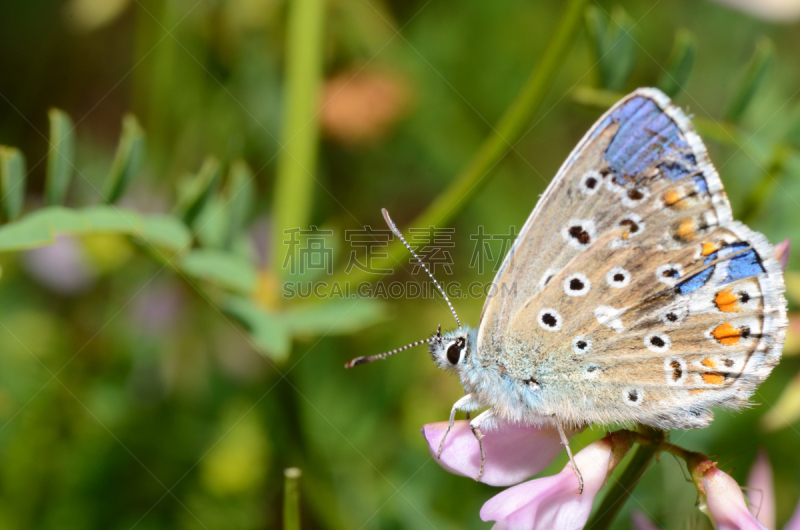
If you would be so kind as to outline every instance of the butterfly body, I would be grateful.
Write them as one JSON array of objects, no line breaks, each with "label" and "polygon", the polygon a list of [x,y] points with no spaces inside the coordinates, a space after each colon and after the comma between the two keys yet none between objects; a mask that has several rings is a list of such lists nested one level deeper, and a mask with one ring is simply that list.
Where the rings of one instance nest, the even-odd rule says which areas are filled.
[{"label": "butterfly body", "polygon": [[711,406],[736,410],[748,405],[750,396],[779,361],[787,324],[782,271],[772,247],[762,235],[733,220],[722,185],[702,143],[683,112],[656,89],[638,89],[609,110],[578,144],[538,203],[509,252],[494,281],[495,296],[487,300],[478,329],[465,328],[429,339],[430,351],[440,366],[456,370],[467,394],[453,410],[489,409],[472,423],[486,428],[497,418],[530,425],[556,421],[576,428],[586,424],[641,424],[663,429],[706,427],[713,418]]}]

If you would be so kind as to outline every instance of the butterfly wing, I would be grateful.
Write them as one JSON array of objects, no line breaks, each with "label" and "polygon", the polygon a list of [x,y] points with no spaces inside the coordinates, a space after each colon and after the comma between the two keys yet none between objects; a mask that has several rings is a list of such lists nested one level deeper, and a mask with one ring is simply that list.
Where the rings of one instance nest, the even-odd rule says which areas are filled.
[{"label": "butterfly wing", "polygon": [[483,398],[507,417],[523,421],[551,413],[572,424],[633,422],[667,429],[701,427],[712,421],[711,406],[741,408],[779,360],[787,324],[782,271],[766,238],[732,219],[730,206],[703,144],[683,112],[657,89],[640,89],[620,101],[597,122],[573,151],[529,217],[496,277],[492,297],[487,300],[477,334],[478,356],[483,366],[496,366],[510,391],[489,393]]}]

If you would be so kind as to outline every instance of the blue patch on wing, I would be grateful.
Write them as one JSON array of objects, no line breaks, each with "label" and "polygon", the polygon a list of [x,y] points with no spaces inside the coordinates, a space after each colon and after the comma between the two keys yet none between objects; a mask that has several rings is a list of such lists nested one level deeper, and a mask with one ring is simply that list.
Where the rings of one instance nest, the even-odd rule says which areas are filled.
[{"label": "blue patch on wing", "polygon": [[736,256],[729,261],[727,265],[727,274],[725,278],[720,284],[724,284],[760,274],[766,272],[761,262],[760,257],[754,249],[752,249]]},{"label": "blue patch on wing", "polygon": [[[619,123],[620,127],[608,147],[604,157],[613,173],[621,184],[628,182],[664,158],[671,158],[676,161],[665,164],[670,172],[667,177],[675,181],[689,177],[694,171],[689,169],[696,166],[696,160],[676,123],[651,99],[644,97],[636,97],[629,100],[609,115],[596,129],[598,133],[612,123]],[[707,182],[701,173],[691,176],[700,192],[708,192]]]},{"label": "blue patch on wing", "polygon": [[[766,271],[756,250],[751,248],[747,242],[739,242],[727,246],[711,254],[703,262],[707,265],[721,259],[724,260],[704,270],[677,284],[676,288],[680,294],[687,294],[705,285],[717,267],[724,267],[726,271],[725,277],[718,284],[722,285],[746,278],[756,276]],[[737,254],[728,260],[724,258],[733,254]]]},{"label": "blue patch on wing", "polygon": [[716,268],[712,266],[698,273],[683,281],[679,282],[676,286],[676,288],[680,294],[684,295],[702,287],[706,283],[713,273]]},{"label": "blue patch on wing", "polygon": [[[692,171],[680,162],[675,161],[661,163],[658,167],[662,175],[669,179],[674,181],[683,179],[692,174]],[[692,176],[692,177],[699,191],[704,192],[708,192],[708,187],[705,179],[701,173],[698,173]]]},{"label": "blue patch on wing", "polygon": [[625,182],[642,173],[660,159],[671,155],[677,157],[688,149],[688,145],[683,138],[678,127],[658,106],[654,101],[644,97],[635,97],[614,111],[609,117],[612,122],[619,122],[621,125],[606,151],[605,158],[613,172]]}]

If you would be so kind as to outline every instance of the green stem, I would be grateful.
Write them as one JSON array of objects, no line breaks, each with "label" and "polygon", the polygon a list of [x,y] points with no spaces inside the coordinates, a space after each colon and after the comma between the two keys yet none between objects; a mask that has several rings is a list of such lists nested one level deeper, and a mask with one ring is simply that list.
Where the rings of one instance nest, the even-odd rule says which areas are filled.
[{"label": "green stem", "polygon": [[[562,65],[573,41],[573,37],[581,24],[584,7],[588,0],[570,0],[540,60],[520,92],[467,166],[445,191],[420,215],[412,222],[411,226],[424,227],[447,222],[458,214],[465,206],[473,195],[488,181],[487,177],[494,167],[522,136],[531,118],[539,108]],[[387,248],[388,256],[375,262],[375,268],[392,268],[406,251],[400,241],[396,240]],[[345,278],[354,283],[376,279],[372,275],[359,271],[353,271]]]},{"label": "green stem", "polygon": [[287,468],[284,472],[285,479],[284,490],[283,525],[283,530],[300,530],[301,526],[300,521],[299,480],[302,473],[300,469],[296,468]]},{"label": "green stem", "polygon": [[599,508],[584,528],[595,530],[603,530],[609,528],[623,506],[632,493],[638,482],[650,465],[655,456],[659,452],[660,446],[659,442],[652,439],[652,443],[640,443],[628,465],[620,477],[610,488]]},{"label": "green stem", "polygon": [[282,265],[284,230],[294,228],[309,228],[317,159],[319,129],[318,100],[323,68],[323,44],[325,13],[325,0],[292,0],[289,5],[286,63],[286,74],[284,86],[284,118],[281,138],[283,146],[279,156],[276,177],[274,205],[273,252],[273,269],[279,276],[283,276]]}]

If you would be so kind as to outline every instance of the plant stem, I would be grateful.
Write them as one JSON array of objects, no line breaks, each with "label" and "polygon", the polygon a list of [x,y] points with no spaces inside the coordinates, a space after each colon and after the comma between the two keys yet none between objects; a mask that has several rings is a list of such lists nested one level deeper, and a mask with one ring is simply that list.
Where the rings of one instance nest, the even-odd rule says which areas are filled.
[{"label": "plant stem", "polygon": [[274,224],[272,238],[273,271],[279,276],[283,275],[281,250],[284,240],[284,230],[294,228],[309,228],[316,168],[319,130],[318,101],[322,74],[325,9],[325,0],[291,0],[289,4],[288,27],[284,92],[284,115],[281,139],[283,146],[278,158],[274,204]]},{"label": "plant stem", "polygon": [[[458,176],[410,226],[424,227],[447,222],[459,213],[485,182],[493,168],[514,145],[525,131],[524,127],[542,104],[546,95],[565,59],[582,20],[583,9],[588,0],[569,0],[561,18],[539,61],[520,92],[464,170]],[[388,257],[373,261],[375,268],[392,268],[406,251],[400,241],[396,240],[387,249]],[[354,270],[346,279],[354,283],[376,279],[374,275]]]},{"label": "plant stem", "polygon": [[617,481],[613,484],[603,500],[599,508],[584,528],[595,530],[603,530],[609,528],[642,476],[649,467],[653,459],[660,449],[660,442],[652,439],[652,443],[640,443],[628,465]]},{"label": "plant stem", "polygon": [[283,530],[300,530],[301,527],[300,522],[299,480],[302,474],[300,469],[296,468],[287,468],[284,472],[285,479],[284,490],[283,525]]}]

